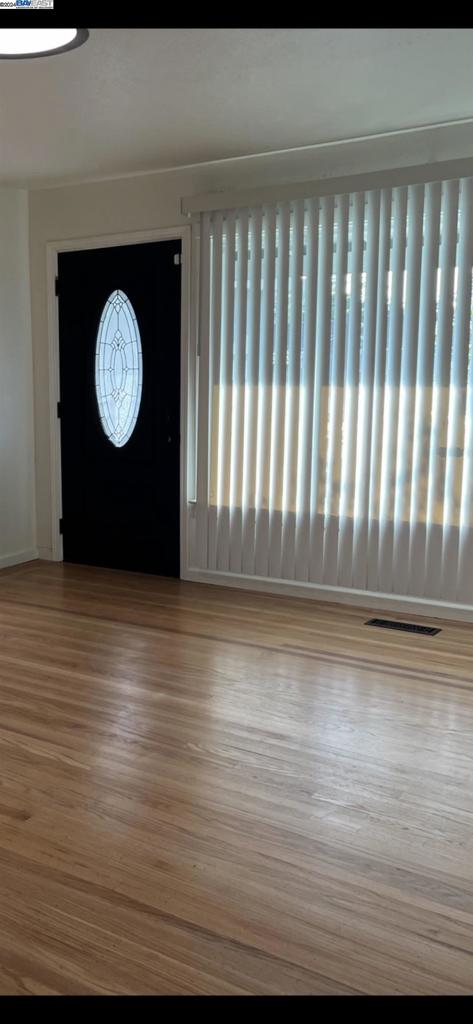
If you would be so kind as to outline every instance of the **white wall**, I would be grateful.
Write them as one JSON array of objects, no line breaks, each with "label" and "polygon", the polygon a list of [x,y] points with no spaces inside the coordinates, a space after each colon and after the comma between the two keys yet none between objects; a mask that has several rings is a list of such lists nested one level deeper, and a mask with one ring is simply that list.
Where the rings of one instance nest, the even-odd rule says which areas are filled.
[{"label": "white wall", "polygon": [[343,175],[472,156],[473,134],[471,126],[450,127],[319,148],[315,147],[298,152],[273,154],[262,157],[227,160],[180,170],[30,192],[30,258],[34,361],[37,529],[39,553],[45,558],[51,555],[51,481],[49,423],[46,245],[48,241],[176,226],[188,223],[181,213],[181,198],[203,192],[234,189]]},{"label": "white wall", "polygon": [[35,528],[33,419],[32,355],[31,334],[28,243],[28,193],[22,190],[0,188],[0,567],[36,557]]}]

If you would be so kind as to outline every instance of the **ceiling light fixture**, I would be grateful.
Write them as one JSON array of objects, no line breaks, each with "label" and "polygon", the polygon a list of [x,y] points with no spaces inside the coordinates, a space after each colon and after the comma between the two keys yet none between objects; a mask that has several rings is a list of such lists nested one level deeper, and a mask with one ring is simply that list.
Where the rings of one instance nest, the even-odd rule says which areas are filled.
[{"label": "ceiling light fixture", "polygon": [[0,29],[0,59],[21,59],[47,56],[64,52],[82,45],[87,39],[89,34],[87,29],[41,28],[21,28],[19,29]]}]

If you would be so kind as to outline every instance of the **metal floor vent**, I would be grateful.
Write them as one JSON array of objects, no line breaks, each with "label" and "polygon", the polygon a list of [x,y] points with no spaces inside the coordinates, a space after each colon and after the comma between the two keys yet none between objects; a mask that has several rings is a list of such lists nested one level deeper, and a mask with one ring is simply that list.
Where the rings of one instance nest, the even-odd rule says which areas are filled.
[{"label": "metal floor vent", "polygon": [[378,618],[374,618],[367,621],[365,624],[384,628],[424,635],[433,636],[441,632],[441,628],[420,625]]}]

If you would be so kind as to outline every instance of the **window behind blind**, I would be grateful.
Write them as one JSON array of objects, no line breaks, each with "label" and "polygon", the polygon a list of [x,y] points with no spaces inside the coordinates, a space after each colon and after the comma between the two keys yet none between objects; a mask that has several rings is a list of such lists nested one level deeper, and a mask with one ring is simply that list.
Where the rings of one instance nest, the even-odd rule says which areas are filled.
[{"label": "window behind blind", "polygon": [[468,603],[473,602],[473,364],[472,353],[473,178],[325,197],[201,215],[200,344],[197,467],[197,525],[192,562],[198,568]]}]

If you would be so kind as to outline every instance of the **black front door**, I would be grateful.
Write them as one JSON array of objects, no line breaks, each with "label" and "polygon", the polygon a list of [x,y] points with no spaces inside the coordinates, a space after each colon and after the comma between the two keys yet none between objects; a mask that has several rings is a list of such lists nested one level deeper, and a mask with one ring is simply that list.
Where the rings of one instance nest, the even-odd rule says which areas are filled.
[{"label": "black front door", "polygon": [[59,254],[58,281],[60,357],[60,400],[64,561],[179,577],[180,350],[181,242],[165,241]]}]

